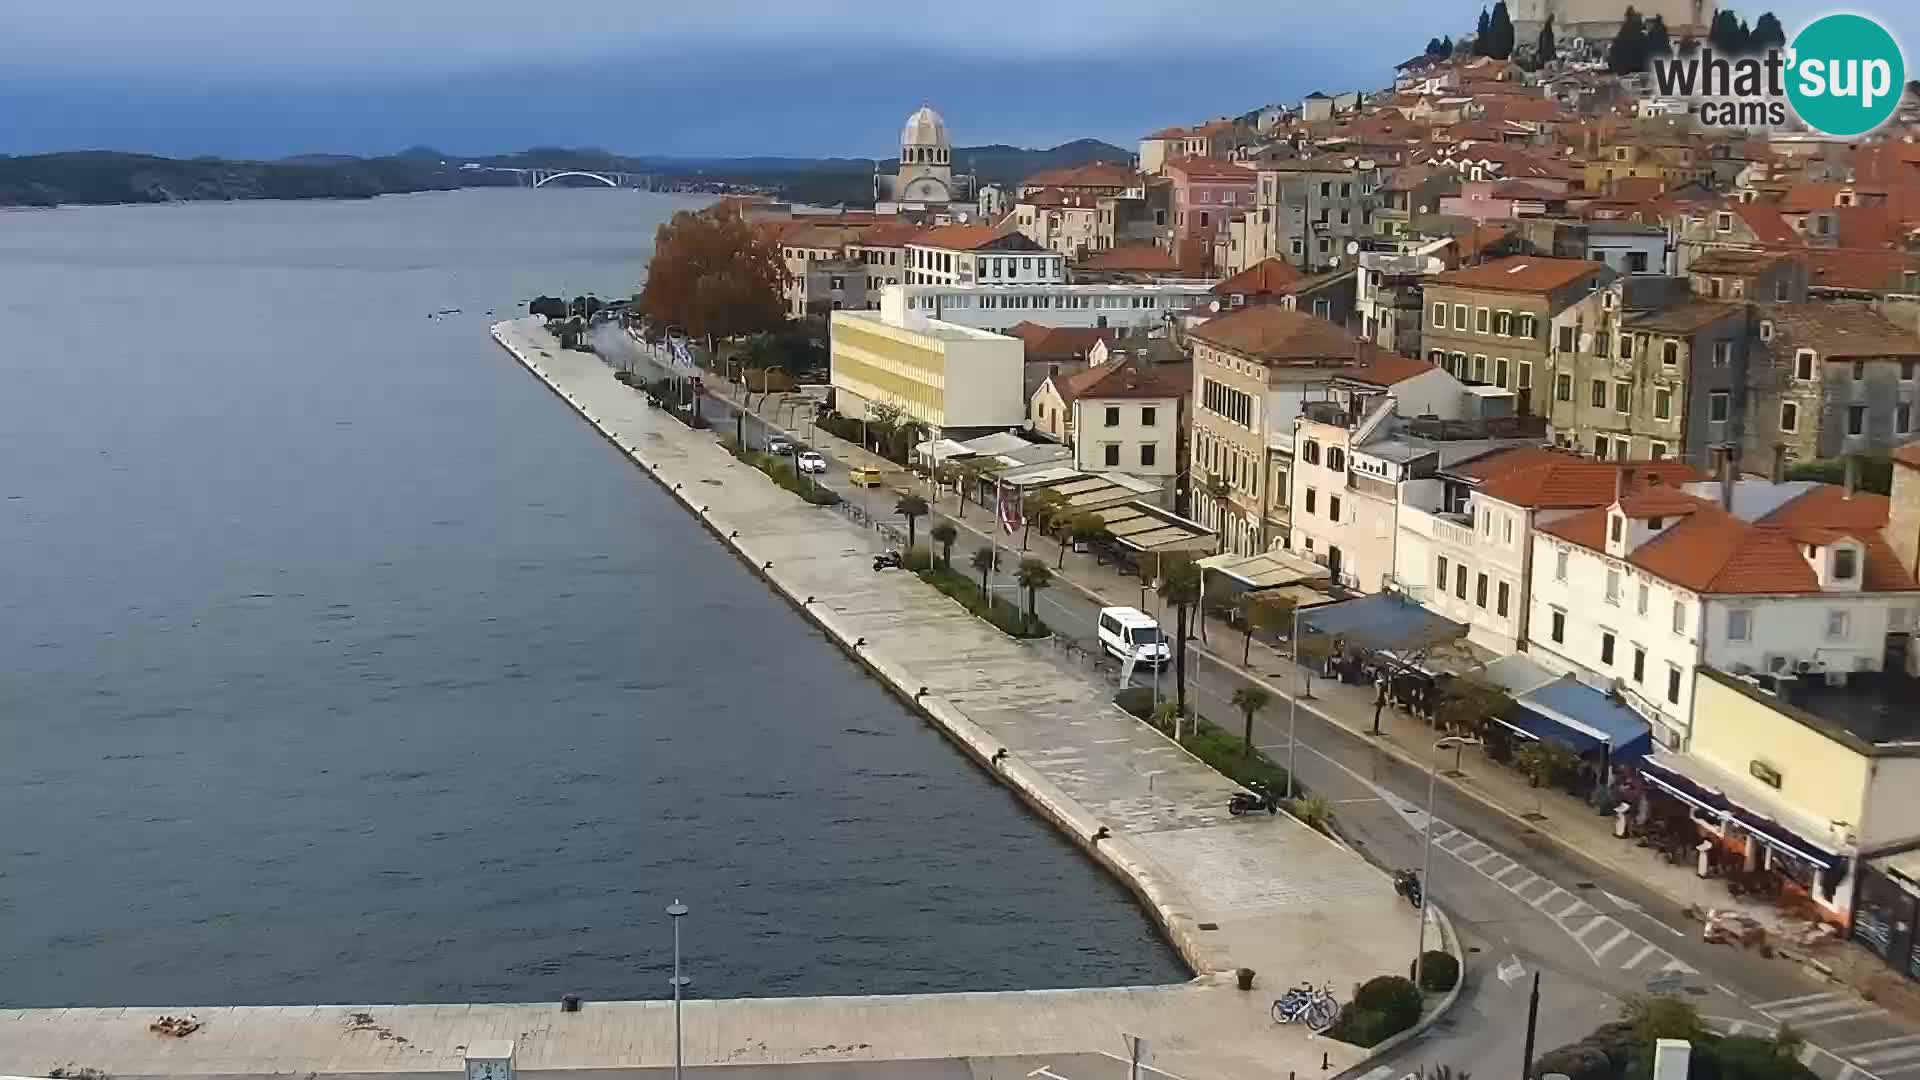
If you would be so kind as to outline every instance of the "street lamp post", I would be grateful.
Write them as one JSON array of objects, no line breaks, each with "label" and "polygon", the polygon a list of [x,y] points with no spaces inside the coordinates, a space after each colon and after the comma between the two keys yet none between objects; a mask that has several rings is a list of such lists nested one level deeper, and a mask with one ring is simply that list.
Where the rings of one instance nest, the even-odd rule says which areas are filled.
[{"label": "street lamp post", "polygon": [[681,1080],[683,1067],[683,1047],[681,1013],[682,990],[692,980],[681,974],[681,947],[679,922],[690,910],[677,899],[664,910],[671,918],[673,929],[673,974],[671,980],[673,991],[674,1015],[674,1080]]},{"label": "street lamp post", "polygon": [[[1424,954],[1425,933],[1429,909],[1433,902],[1434,892],[1430,878],[1433,825],[1438,769],[1438,757],[1430,763],[1430,782],[1424,826],[1422,870],[1419,883],[1421,896],[1417,919],[1418,926],[1416,951],[1413,968],[1413,980],[1416,987],[1421,985]],[[1477,744],[1479,740],[1464,736],[1448,736],[1435,742],[1434,750]]]},{"label": "street lamp post", "polygon": [[1293,671],[1293,693],[1289,697],[1289,734],[1287,772],[1287,798],[1291,801],[1294,797],[1295,750],[1297,727],[1297,708],[1301,687],[1300,661],[1298,656],[1299,636],[1299,611],[1297,605],[1293,611],[1290,651]]}]

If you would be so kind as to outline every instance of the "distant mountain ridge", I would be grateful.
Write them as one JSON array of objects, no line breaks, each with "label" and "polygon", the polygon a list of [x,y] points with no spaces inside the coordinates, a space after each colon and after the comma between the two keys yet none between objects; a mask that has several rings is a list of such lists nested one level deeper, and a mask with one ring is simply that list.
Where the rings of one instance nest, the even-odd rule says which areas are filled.
[{"label": "distant mountain ridge", "polygon": [[[512,175],[460,169],[464,163],[507,168],[594,169],[652,174],[676,180],[744,184],[770,189],[789,199],[820,205],[864,205],[872,202],[872,174],[896,168],[895,159],[763,156],[735,157],[624,156],[598,148],[535,147],[518,153],[464,156],[417,145],[392,156],[369,158],[328,154],[303,154],[272,161],[247,161],[210,158],[180,159],[111,151],[77,151],[19,157],[0,156],[0,207],[250,199],[363,198],[382,194],[516,184]],[[1040,171],[1101,161],[1130,161],[1129,151],[1097,140],[1081,139],[1044,150],[999,144],[954,148],[955,168],[976,173],[981,183],[1012,184]]]}]

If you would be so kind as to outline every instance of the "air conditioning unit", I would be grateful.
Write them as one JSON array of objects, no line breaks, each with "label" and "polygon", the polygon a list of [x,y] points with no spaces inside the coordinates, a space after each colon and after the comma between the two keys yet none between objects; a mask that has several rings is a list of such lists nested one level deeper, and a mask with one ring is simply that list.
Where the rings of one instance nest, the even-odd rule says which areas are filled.
[{"label": "air conditioning unit", "polygon": [[1825,676],[1827,685],[1831,687],[1843,687],[1847,685],[1849,672],[1835,670],[1826,672]]},{"label": "air conditioning unit", "polygon": [[1827,669],[1825,661],[1815,659],[1795,661],[1794,668],[1796,674],[1804,675],[1824,673]]}]

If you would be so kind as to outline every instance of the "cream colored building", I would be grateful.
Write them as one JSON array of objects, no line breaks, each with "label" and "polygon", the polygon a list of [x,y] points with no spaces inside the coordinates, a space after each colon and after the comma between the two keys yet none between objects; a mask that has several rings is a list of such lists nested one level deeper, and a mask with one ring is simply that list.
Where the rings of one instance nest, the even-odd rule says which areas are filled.
[{"label": "cream colored building", "polygon": [[842,310],[833,312],[829,326],[831,383],[836,392],[838,412],[849,417],[863,417],[872,403],[888,404],[939,432],[1023,426],[1026,406],[1023,390],[1024,345],[1020,339],[926,318],[906,310],[895,292],[878,311]]}]

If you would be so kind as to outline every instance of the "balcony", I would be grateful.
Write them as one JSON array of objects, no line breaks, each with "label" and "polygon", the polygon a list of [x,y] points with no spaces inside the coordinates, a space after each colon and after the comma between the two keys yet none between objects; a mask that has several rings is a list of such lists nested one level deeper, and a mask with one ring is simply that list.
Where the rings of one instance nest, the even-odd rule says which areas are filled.
[{"label": "balcony", "polygon": [[1478,541],[1467,515],[1443,512],[1429,512],[1403,505],[1399,511],[1399,527],[1427,537],[1437,543],[1465,551],[1474,550]]},{"label": "balcony", "polygon": [[1408,421],[1408,430],[1411,435],[1424,440],[1441,441],[1511,438],[1545,439],[1547,435],[1547,418],[1529,414],[1514,415],[1469,421],[1442,420],[1431,418],[1413,418]]},{"label": "balcony", "polygon": [[1349,471],[1347,488],[1357,493],[1391,502],[1396,500],[1398,496],[1397,486],[1394,482],[1381,478]]}]

